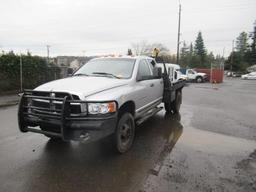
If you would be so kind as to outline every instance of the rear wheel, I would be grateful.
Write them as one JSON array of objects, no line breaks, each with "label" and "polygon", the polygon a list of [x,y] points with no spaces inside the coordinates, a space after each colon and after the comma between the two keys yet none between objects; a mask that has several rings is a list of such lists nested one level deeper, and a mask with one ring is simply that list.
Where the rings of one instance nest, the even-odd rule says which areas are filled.
[{"label": "rear wheel", "polygon": [[171,113],[172,111],[172,103],[169,103],[165,102],[164,105],[165,109],[167,113]]},{"label": "rear wheel", "polygon": [[130,149],[133,143],[135,134],[135,125],[133,116],[129,113],[124,113],[119,119],[116,130],[115,135],[115,146],[118,152],[120,153],[124,153]]},{"label": "rear wheel", "polygon": [[176,97],[174,101],[169,103],[165,102],[164,104],[166,112],[169,113],[173,112],[174,113],[179,113],[180,108],[182,101],[182,93],[181,91],[177,91],[176,93]]},{"label": "rear wheel", "polygon": [[178,113],[179,113],[181,104],[182,102],[182,92],[181,91],[177,91],[176,93],[176,97],[174,101],[173,103],[172,101],[172,109],[175,114]]}]

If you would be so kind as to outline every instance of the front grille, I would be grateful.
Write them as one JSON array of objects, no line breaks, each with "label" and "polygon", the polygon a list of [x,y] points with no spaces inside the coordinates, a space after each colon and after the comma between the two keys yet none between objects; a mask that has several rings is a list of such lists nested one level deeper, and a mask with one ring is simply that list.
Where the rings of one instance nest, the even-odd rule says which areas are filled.
[{"label": "front grille", "polygon": [[[79,97],[76,95],[70,95],[66,93],[60,93],[54,92],[56,93],[48,92],[42,92],[38,91],[32,93],[32,96],[38,96],[41,98],[32,98],[31,103],[33,113],[40,114],[60,114],[63,106],[63,101],[55,100],[51,100],[46,98],[62,99],[66,97],[71,100],[79,100]],[[80,104],[72,104],[71,102],[70,107],[70,113],[73,114],[80,114],[81,112],[81,108]],[[46,97],[45,99],[43,98]]]}]

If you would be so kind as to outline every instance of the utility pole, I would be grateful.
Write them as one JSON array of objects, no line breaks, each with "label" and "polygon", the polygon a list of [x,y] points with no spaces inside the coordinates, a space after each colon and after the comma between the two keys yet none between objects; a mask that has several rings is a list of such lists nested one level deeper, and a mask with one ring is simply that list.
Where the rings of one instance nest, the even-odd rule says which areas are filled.
[{"label": "utility pole", "polygon": [[225,47],[223,48],[222,59],[222,68],[224,72],[225,69]]},{"label": "utility pole", "polygon": [[49,53],[50,49],[49,51],[50,45],[46,45],[47,51],[47,63],[49,66],[50,61],[49,63]]},{"label": "utility pole", "polygon": [[179,51],[180,41],[180,29],[181,15],[181,4],[179,4],[179,13],[178,28],[178,33],[177,48],[177,63],[179,66],[179,55],[180,49]]},{"label": "utility pole", "polygon": [[231,61],[230,70],[232,74],[232,68],[234,56],[234,39],[232,42],[232,50]]},{"label": "utility pole", "polygon": [[22,93],[23,89],[23,74],[22,69],[23,71],[22,60],[22,55],[20,52],[20,90]]}]

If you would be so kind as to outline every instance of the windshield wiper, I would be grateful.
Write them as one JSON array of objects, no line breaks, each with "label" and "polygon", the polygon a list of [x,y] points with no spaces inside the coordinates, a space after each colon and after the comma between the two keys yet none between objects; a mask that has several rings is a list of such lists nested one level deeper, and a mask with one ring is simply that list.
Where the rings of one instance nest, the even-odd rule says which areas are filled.
[{"label": "windshield wiper", "polygon": [[90,76],[84,73],[78,73],[73,75],[74,76]]},{"label": "windshield wiper", "polygon": [[92,74],[104,75],[111,76],[115,78],[119,79],[121,78],[115,75],[110,73],[100,72],[93,72]]}]

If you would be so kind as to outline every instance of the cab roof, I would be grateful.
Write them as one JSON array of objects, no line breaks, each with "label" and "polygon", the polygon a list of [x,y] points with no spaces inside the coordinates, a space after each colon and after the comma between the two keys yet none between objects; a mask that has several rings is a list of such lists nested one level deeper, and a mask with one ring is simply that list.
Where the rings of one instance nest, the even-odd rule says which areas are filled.
[{"label": "cab roof", "polygon": [[152,57],[146,56],[129,56],[126,55],[122,56],[112,56],[100,57],[92,59],[92,60],[105,59],[123,59],[121,58],[126,59],[137,59],[135,60],[140,59],[154,59]]}]

